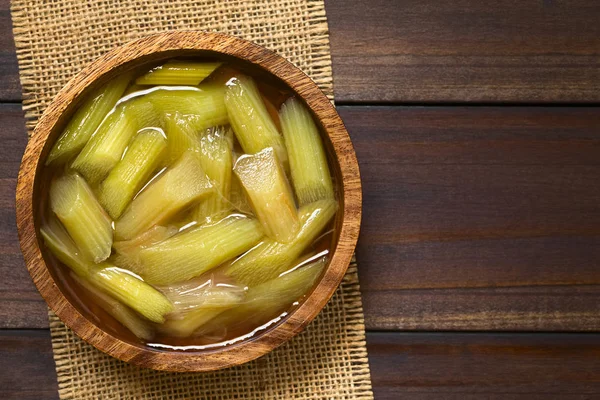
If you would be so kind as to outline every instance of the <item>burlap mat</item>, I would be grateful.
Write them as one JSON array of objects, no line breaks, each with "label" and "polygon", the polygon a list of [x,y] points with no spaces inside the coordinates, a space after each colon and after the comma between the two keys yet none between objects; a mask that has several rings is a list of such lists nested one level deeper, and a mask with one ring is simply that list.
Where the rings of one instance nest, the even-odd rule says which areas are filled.
[{"label": "burlap mat", "polygon": [[[100,0],[38,1],[14,0],[11,5],[14,34],[17,50],[28,130],[30,135],[38,118],[61,87],[85,65],[115,46],[148,34],[175,29],[201,29],[218,31],[236,35],[263,45],[286,57],[311,76],[327,95],[333,99],[330,54],[324,5],[322,0],[261,0],[239,1],[181,0],[126,0],[122,1]],[[372,399],[371,385],[365,342],[364,322],[356,266],[353,261],[341,286],[322,313],[303,333],[268,355],[246,365],[212,373],[180,374],[158,372],[129,365],[104,354],[79,339],[50,311],[49,318],[61,399],[188,399],[192,398],[239,399]]]}]

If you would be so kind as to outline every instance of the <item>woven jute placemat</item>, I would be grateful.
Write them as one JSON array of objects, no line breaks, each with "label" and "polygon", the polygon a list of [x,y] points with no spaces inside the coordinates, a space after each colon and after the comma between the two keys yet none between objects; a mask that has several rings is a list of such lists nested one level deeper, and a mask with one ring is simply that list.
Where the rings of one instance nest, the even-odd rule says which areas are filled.
[{"label": "woven jute placemat", "polygon": [[[245,1],[175,0],[168,1],[150,0],[99,0],[37,1],[15,0],[10,4],[24,99],[23,103],[29,135],[43,111],[62,86],[84,66],[113,47],[148,34],[175,29],[188,29],[218,31],[239,36],[270,48],[288,59],[303,70],[333,99],[331,67],[325,10],[323,0],[255,0]],[[266,356],[245,365],[211,373],[165,373],[139,368],[114,359],[77,338],[53,313],[49,313],[53,347],[61,399],[373,399],[367,356],[363,315],[356,265],[353,261],[339,289],[319,316],[298,336]]]}]

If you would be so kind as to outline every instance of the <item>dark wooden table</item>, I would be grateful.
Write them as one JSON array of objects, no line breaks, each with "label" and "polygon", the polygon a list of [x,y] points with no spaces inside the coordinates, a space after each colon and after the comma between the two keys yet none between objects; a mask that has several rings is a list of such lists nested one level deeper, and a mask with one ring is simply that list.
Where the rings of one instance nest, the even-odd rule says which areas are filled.
[{"label": "dark wooden table", "polygon": [[[600,109],[600,3],[595,0],[454,0],[327,0],[337,104],[358,152],[364,188],[364,224],[357,252],[364,303],[372,378],[376,399],[600,399]],[[14,191],[19,163],[26,140],[8,0],[0,0],[0,299],[0,398],[57,399],[56,382],[45,305],[30,281],[19,252],[14,213]]]}]

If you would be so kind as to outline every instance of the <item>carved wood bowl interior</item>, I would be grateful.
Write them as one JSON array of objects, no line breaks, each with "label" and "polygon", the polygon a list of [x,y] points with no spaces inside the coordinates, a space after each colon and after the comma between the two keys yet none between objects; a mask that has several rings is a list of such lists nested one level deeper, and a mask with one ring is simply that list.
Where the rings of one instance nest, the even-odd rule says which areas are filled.
[{"label": "carved wood bowl interior", "polygon": [[[17,222],[21,248],[30,274],[37,288],[49,306],[64,323],[80,337],[100,350],[123,361],[158,370],[179,371],[209,371],[241,364],[262,356],[296,335],[321,311],[340,283],[349,265],[358,237],[361,212],[361,186],[358,166],[354,150],[346,129],[331,103],[311,79],[282,57],[260,46],[235,37],[215,33],[180,31],[159,34],[136,40],[109,52],[86,67],[63,88],[42,115],[27,146],[20,169],[16,195]],[[279,323],[245,341],[223,347],[206,350],[160,350],[142,344],[108,315],[81,305],[69,281],[70,277],[59,268],[54,258],[43,246],[39,232],[40,210],[46,200],[41,194],[48,181],[43,168],[47,154],[81,100],[91,91],[125,70],[150,66],[172,57],[208,57],[233,61],[252,71],[255,76],[286,86],[307,104],[319,125],[330,162],[340,208],[336,215],[334,244],[329,263],[319,283],[300,305]]]}]

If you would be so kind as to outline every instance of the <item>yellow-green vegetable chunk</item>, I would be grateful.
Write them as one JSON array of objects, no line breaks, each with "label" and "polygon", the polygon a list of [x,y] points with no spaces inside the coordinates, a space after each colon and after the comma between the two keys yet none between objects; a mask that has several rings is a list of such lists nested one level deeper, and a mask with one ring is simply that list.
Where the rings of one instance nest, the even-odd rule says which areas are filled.
[{"label": "yellow-green vegetable chunk", "polygon": [[225,104],[231,125],[240,144],[245,153],[254,154],[268,147],[273,147],[280,161],[286,165],[288,161],[287,153],[283,139],[270,116],[256,85],[252,79],[242,74],[227,81],[225,96]]},{"label": "yellow-green vegetable chunk", "polygon": [[195,210],[195,219],[200,223],[215,222],[224,217],[231,208],[229,200],[230,195],[232,171],[232,133],[221,127],[217,127],[206,130],[199,138],[200,148],[200,160],[203,168],[215,188],[215,192],[201,202]]},{"label": "yellow-green vegetable chunk", "polygon": [[240,283],[251,287],[274,278],[289,269],[293,263],[315,240],[331,220],[337,209],[337,203],[332,200],[321,200],[300,208],[299,213],[302,226],[295,239],[288,243],[280,243],[272,239],[266,239],[236,260],[227,268],[226,273]]},{"label": "yellow-green vegetable chunk", "polygon": [[95,303],[133,333],[137,337],[144,340],[150,340],[154,336],[152,327],[148,321],[140,317],[135,311],[103,292],[86,279],[80,277],[73,273],[72,276],[91,296]]},{"label": "yellow-green vegetable chunk", "polygon": [[163,294],[130,272],[107,263],[103,263],[95,267],[91,270],[89,279],[91,283],[106,293],[122,303],[128,306],[153,322],[162,323],[165,319],[165,315],[173,310],[173,305]]},{"label": "yellow-green vegetable chunk", "polygon": [[200,152],[200,144],[198,136],[194,129],[186,118],[179,113],[175,113],[174,115],[167,114],[164,118],[165,122],[165,129],[167,136],[169,159],[171,163],[177,160],[186,152],[190,151],[198,153]]},{"label": "yellow-green vegetable chunk", "polygon": [[80,172],[90,184],[95,185],[104,179],[121,158],[131,139],[141,127],[158,126],[159,116],[151,103],[141,98],[137,98],[118,105],[114,111],[107,116],[72,164],[72,168]]},{"label": "yellow-green vegetable chunk", "polygon": [[116,223],[115,228],[115,235],[120,240],[125,240],[133,238],[157,224],[161,224],[176,213],[195,201],[207,196],[214,190],[212,186],[201,167],[198,157],[190,152],[186,152],[176,163],[148,185],[131,203]]},{"label": "yellow-green vegetable chunk", "polygon": [[197,62],[176,60],[172,60],[161,66],[155,68],[144,75],[136,79],[136,84],[141,85],[198,85],[203,79],[207,77],[217,68],[222,64],[218,62]]},{"label": "yellow-green vegetable chunk", "polygon": [[143,265],[139,259],[139,253],[142,249],[161,242],[178,233],[179,229],[174,226],[165,226],[155,225],[149,230],[130,240],[116,241],[112,244],[115,251],[114,262],[117,266],[125,268],[137,274],[143,274]]},{"label": "yellow-green vegetable chunk", "polygon": [[154,128],[147,128],[140,131],[130,144],[123,158],[119,161],[100,186],[98,193],[99,201],[113,219],[119,218],[125,208],[151,175],[158,167],[166,147],[166,138],[161,130]]},{"label": "yellow-green vegetable chunk", "polygon": [[325,152],[317,127],[311,115],[304,105],[294,97],[284,103],[280,112],[280,117],[283,133],[288,151],[289,161],[292,180],[296,195],[301,206],[318,200],[334,198],[333,186]]},{"label": "yellow-green vegetable chunk", "polygon": [[229,285],[214,285],[209,281],[204,285],[197,286],[197,283],[191,284],[187,283],[163,289],[163,291],[169,300],[174,304],[175,310],[161,328],[164,332],[177,337],[187,337],[191,335],[202,326],[208,323],[214,318],[225,311],[239,305],[244,300],[245,292],[239,288]]},{"label": "yellow-green vegetable chunk", "polygon": [[152,284],[163,285],[184,281],[199,275],[242,253],[258,243],[264,235],[257,220],[240,215],[232,215],[214,224],[200,226],[191,228],[160,243],[141,250],[139,256],[144,268],[143,276],[146,281]]},{"label": "yellow-green vegetable chunk", "polygon": [[52,182],[50,189],[50,205],[52,210],[64,226],[79,250],[80,249],[84,256],[97,263],[106,260],[110,255],[113,238],[112,223],[110,218],[98,202],[92,191],[84,179],[79,174],[71,173],[59,178]]},{"label": "yellow-green vegetable chunk", "polygon": [[300,301],[315,284],[321,275],[327,263],[327,258],[323,257],[309,263],[302,265],[291,271],[249,288],[243,303],[221,314],[202,327],[198,333],[205,334],[212,334],[227,329],[235,329],[241,325],[247,325],[250,321],[254,327],[268,322],[280,316],[296,302]]},{"label": "yellow-green vegetable chunk", "polygon": [[270,315],[276,314],[280,310],[285,311],[292,303],[301,299],[312,287],[321,274],[328,259],[324,257],[305,265],[302,265],[295,269],[285,273],[275,278],[258,285],[249,288],[247,295],[247,300],[248,308]]},{"label": "yellow-green vegetable chunk", "polygon": [[59,261],[63,263],[79,276],[87,276],[90,266],[93,264],[83,256],[65,229],[57,218],[51,215],[40,229],[40,232],[46,245]]},{"label": "yellow-green vegetable chunk", "polygon": [[187,120],[196,131],[214,126],[223,125],[228,123],[227,111],[224,102],[224,88],[211,84],[203,84],[196,88],[191,87],[180,90],[175,90],[161,89],[153,91],[142,97],[154,105],[161,115],[174,115],[178,114]]},{"label": "yellow-green vegetable chunk", "polygon": [[236,162],[234,170],[249,198],[255,214],[261,223],[267,236],[279,242],[288,243],[294,239],[300,227],[300,223],[292,192],[284,171],[273,149],[269,147],[253,155],[243,155]]},{"label": "yellow-green vegetable chunk", "polygon": [[110,82],[83,103],[70,120],[65,129],[53,147],[47,159],[46,164],[58,164],[63,163],[77,155],[83,148],[109,112],[115,105],[125,90],[129,82],[131,74],[123,74]]}]

